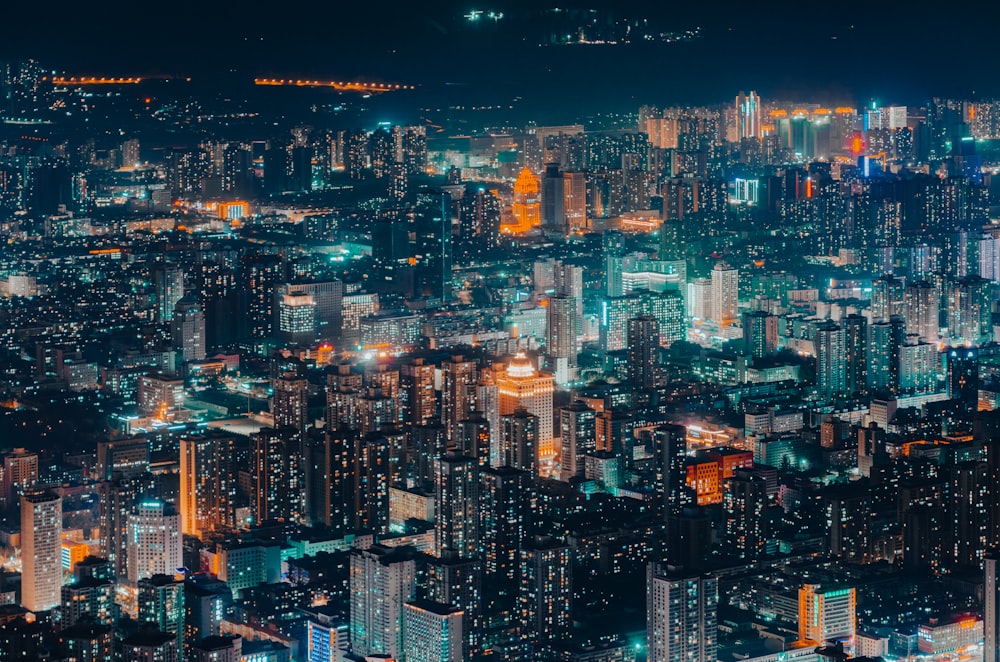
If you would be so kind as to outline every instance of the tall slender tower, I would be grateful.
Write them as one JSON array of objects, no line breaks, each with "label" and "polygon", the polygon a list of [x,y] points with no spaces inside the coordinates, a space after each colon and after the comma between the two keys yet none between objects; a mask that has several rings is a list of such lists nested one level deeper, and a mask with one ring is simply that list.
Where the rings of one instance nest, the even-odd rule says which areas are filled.
[{"label": "tall slender tower", "polygon": [[25,494],[21,498],[22,573],[21,578],[22,606],[33,612],[44,611],[57,608],[61,605],[62,567],[61,562],[62,498],[51,492],[44,491]]},{"label": "tall slender tower", "polygon": [[717,578],[687,573],[675,567],[651,563],[647,567],[647,641],[649,662],[715,662],[717,646],[717,613],[718,593]]},{"label": "tall slender tower", "polygon": [[1000,662],[1000,553],[996,550],[992,550],[986,556],[984,562],[984,593],[983,604],[984,638],[983,658],[985,662]]}]

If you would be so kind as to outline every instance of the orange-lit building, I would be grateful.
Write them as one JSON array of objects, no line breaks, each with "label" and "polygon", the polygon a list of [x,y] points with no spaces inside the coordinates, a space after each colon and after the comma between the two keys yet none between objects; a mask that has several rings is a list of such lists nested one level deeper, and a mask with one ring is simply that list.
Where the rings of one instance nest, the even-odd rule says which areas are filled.
[{"label": "orange-lit building", "polygon": [[842,642],[849,653],[853,652],[853,647],[856,634],[856,588],[827,587],[816,584],[804,584],[799,590],[799,641],[820,645]]},{"label": "orange-lit building", "polygon": [[63,570],[72,573],[78,563],[85,559],[91,552],[90,548],[86,543],[65,539],[61,543],[62,564]]},{"label": "orange-lit building", "polygon": [[725,447],[706,451],[698,452],[693,460],[689,461],[686,471],[686,484],[696,492],[697,504],[701,506],[722,503],[726,480],[734,477],[736,469],[753,468],[753,452],[734,448]]},{"label": "orange-lit building", "polygon": [[218,203],[217,210],[218,218],[231,221],[244,219],[249,216],[249,203],[244,201],[228,201]]},{"label": "orange-lit building", "polygon": [[497,371],[495,380],[497,387],[499,415],[513,414],[516,409],[521,408],[538,417],[538,455],[540,460],[555,457],[555,444],[553,438],[553,409],[554,375],[539,372],[524,353],[518,353],[502,371]]},{"label": "orange-lit building", "polygon": [[513,234],[522,234],[541,224],[541,203],[539,178],[525,166],[518,176],[514,184],[512,212],[513,223],[505,224],[501,227],[502,232]]}]

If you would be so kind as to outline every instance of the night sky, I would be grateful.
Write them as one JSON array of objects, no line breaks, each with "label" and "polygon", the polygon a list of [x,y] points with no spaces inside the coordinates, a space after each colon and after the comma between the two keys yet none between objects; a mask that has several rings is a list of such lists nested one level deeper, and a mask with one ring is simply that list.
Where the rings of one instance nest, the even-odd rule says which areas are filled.
[{"label": "night sky", "polygon": [[[740,89],[755,89],[768,98],[863,103],[873,97],[885,102],[915,103],[933,95],[978,98],[1000,95],[1000,80],[989,45],[1000,10],[951,3],[932,14],[919,11],[917,3],[855,3],[614,2],[560,3],[551,6],[611,8],[621,17],[645,17],[666,31],[701,27],[703,38],[692,44],[540,47],[532,9],[541,4],[478,0],[471,2],[370,2],[347,6],[340,2],[313,3],[291,0],[264,5],[181,2],[154,3],[102,3],[99,11],[79,3],[62,11],[34,2],[4,8],[6,29],[0,57],[30,55],[71,74],[180,74],[210,80],[225,77],[241,81],[260,75],[371,79],[421,85],[423,96],[414,103],[505,103],[517,96],[524,109],[544,113],[554,108],[633,111],[639,103],[710,103],[729,99]],[[461,16],[472,8],[505,11],[505,20],[497,27],[472,28]]]}]

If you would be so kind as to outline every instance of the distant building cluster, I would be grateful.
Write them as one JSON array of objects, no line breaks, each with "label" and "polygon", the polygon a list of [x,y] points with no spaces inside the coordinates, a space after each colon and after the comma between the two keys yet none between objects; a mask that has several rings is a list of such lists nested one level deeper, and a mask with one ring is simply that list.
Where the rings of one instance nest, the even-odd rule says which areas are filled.
[{"label": "distant building cluster", "polygon": [[[752,91],[713,107],[641,108],[633,115],[558,126],[466,127],[466,136],[388,123],[362,129],[290,121],[267,110],[221,116],[201,102],[148,97],[139,81],[124,92],[83,91],[29,61],[0,65],[0,476],[0,659],[335,662],[351,660],[629,662],[841,662],[848,659],[997,660],[1000,648],[1000,305],[1000,105],[938,98],[921,105],[823,106],[763,99]],[[95,125],[122,123],[116,131],[62,131],[86,105]]]}]

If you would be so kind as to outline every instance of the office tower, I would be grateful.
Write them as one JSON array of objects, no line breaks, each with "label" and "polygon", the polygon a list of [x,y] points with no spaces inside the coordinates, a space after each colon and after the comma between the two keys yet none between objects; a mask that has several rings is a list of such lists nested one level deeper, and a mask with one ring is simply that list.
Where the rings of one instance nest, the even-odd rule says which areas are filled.
[{"label": "office tower", "polygon": [[266,339],[274,337],[276,317],[274,292],[283,279],[283,266],[281,257],[274,255],[245,255],[240,260],[240,292],[242,328],[241,333],[242,337],[248,339]]},{"label": "office tower", "polygon": [[438,603],[450,605],[462,612],[461,622],[464,640],[462,646],[465,660],[479,653],[482,634],[483,620],[482,562],[477,558],[463,558],[454,550],[444,550],[439,558],[428,559],[427,569],[427,597]]},{"label": "office tower", "polygon": [[688,316],[700,320],[710,320],[713,313],[712,294],[712,283],[710,279],[704,278],[696,278],[687,283],[686,309]]},{"label": "office tower", "polygon": [[454,438],[458,422],[467,419],[476,409],[476,386],[478,377],[477,364],[474,360],[467,360],[459,354],[441,362],[441,421],[446,427],[449,440]]},{"label": "office tower", "polygon": [[760,358],[771,355],[777,351],[778,341],[778,317],[765,311],[744,312],[742,316],[744,351],[744,355],[754,358]]},{"label": "office tower", "polygon": [[122,643],[123,658],[125,662],[172,662],[182,659],[178,651],[177,639],[173,634],[157,631],[140,631],[126,637]]},{"label": "office tower", "polygon": [[468,658],[463,654],[463,612],[457,607],[429,600],[418,599],[405,604],[403,625],[404,637],[404,655],[407,662],[460,662]]},{"label": "office tower", "polygon": [[721,326],[728,326],[736,320],[738,315],[739,293],[739,271],[724,262],[716,263],[711,273],[711,320]]},{"label": "office tower", "polygon": [[545,167],[541,180],[541,224],[544,229],[557,232],[563,232],[567,230],[565,220],[565,203],[566,197],[564,189],[565,181],[558,163],[548,163]]},{"label": "office tower", "polygon": [[647,566],[647,658],[649,662],[712,662],[716,660],[717,640],[717,615],[718,593],[717,579],[711,576],[692,574],[674,566],[664,566],[651,562]]},{"label": "office tower", "polygon": [[528,357],[522,353],[518,353],[507,365],[506,370],[497,373],[496,380],[499,404],[499,412],[501,416],[512,414],[518,409],[523,408],[537,417],[536,451],[539,457],[551,453],[553,434],[553,404],[554,378],[550,374],[538,372]]},{"label": "office tower", "polygon": [[899,376],[900,350],[905,340],[905,324],[903,318],[899,316],[891,316],[888,321],[874,323],[869,326],[870,338],[868,345],[868,385],[871,390],[880,392],[899,393]]},{"label": "office tower", "polygon": [[464,558],[476,558],[479,554],[479,465],[476,459],[455,449],[451,449],[435,461],[435,493],[438,510],[435,520],[435,549],[439,556],[445,549],[457,551]]},{"label": "office tower", "polygon": [[180,439],[180,511],[182,534],[202,538],[209,532],[234,528],[236,524],[236,441],[234,437],[221,434],[211,434]]},{"label": "office tower", "polygon": [[483,469],[480,474],[480,533],[482,544],[483,569],[486,576],[512,582],[517,580],[519,552],[528,526],[530,478],[528,473],[508,466]]},{"label": "office tower", "polygon": [[459,239],[456,243],[456,259],[468,264],[489,254],[491,250],[499,247],[501,236],[502,203],[496,192],[487,190],[481,185],[475,188],[468,188],[462,197],[459,206],[460,228]]},{"label": "office tower", "polygon": [[513,201],[511,211],[514,222],[501,228],[504,232],[512,234],[524,234],[541,224],[541,205],[542,205],[539,179],[529,168],[525,167],[521,171],[514,183],[513,192]]},{"label": "office tower", "polygon": [[298,521],[303,514],[302,494],[303,488],[299,433],[293,428],[286,427],[279,429],[264,428],[252,436],[256,503],[254,511],[257,522],[274,519],[286,521]]},{"label": "office tower", "polygon": [[205,317],[196,299],[192,296],[185,296],[178,301],[174,309],[172,324],[172,346],[178,358],[178,364],[203,360],[206,356],[206,336]]},{"label": "office tower", "polygon": [[899,368],[899,390],[904,393],[929,392],[937,389],[941,362],[937,345],[919,341],[915,335],[906,336],[904,344],[900,347]]},{"label": "office tower", "polygon": [[2,478],[3,496],[3,507],[12,506],[24,491],[32,487],[38,480],[38,454],[22,448],[16,448],[11,452],[5,455],[3,459],[3,474]]},{"label": "office tower", "polygon": [[983,658],[985,662],[1000,662],[1000,555],[996,550],[992,550],[985,556],[984,565],[984,586],[983,609],[984,637]]},{"label": "office tower", "polygon": [[290,294],[303,293],[311,296],[314,304],[316,334],[320,338],[326,340],[339,339],[342,321],[344,286],[340,280],[328,280],[326,281],[302,282],[290,283],[282,288],[284,294]]},{"label": "office tower", "polygon": [[815,584],[803,584],[798,591],[799,609],[799,640],[817,645],[844,643],[848,651],[853,648],[856,631],[856,589],[827,586]]},{"label": "office tower", "polygon": [[568,481],[575,477],[584,477],[586,455],[596,452],[596,412],[579,399],[559,410],[561,448],[560,453],[560,469],[559,476],[561,480]]},{"label": "office tower", "polygon": [[602,350],[608,352],[627,349],[627,328],[628,320],[646,313],[646,297],[637,293],[623,296],[606,298],[602,303],[600,326],[600,345]]},{"label": "office tower", "polygon": [[416,574],[414,560],[404,549],[393,549],[375,543],[367,549],[355,549],[350,552],[350,635],[352,652],[364,656],[382,654],[397,658],[405,654],[403,636],[403,605],[415,597]]},{"label": "office tower", "polygon": [[687,430],[683,425],[664,424],[655,427],[652,434],[657,470],[662,478],[662,491],[664,499],[664,513],[669,516],[678,512],[692,502],[687,486],[686,475],[687,453]]},{"label": "office tower", "polygon": [[735,101],[737,125],[736,137],[741,141],[745,139],[759,139],[761,135],[761,104],[760,99],[754,91],[744,94],[741,90]]},{"label": "office tower", "polygon": [[478,465],[480,469],[491,465],[491,432],[489,424],[482,412],[477,411],[472,413],[469,418],[458,423],[456,439],[456,445],[459,451],[476,459]]},{"label": "office tower", "polygon": [[866,392],[868,387],[868,347],[869,337],[867,320],[863,315],[852,314],[843,319],[845,350],[845,372],[846,392],[850,395],[856,395]]},{"label": "office tower", "polygon": [[905,283],[904,279],[895,277],[891,275],[886,275],[873,282],[871,302],[872,323],[887,322],[892,315],[904,315],[906,311]]},{"label": "office tower", "polygon": [[162,574],[172,574],[183,565],[182,556],[182,540],[180,516],[173,505],[157,499],[146,498],[137,504],[134,511],[129,518],[129,543],[127,561],[127,579],[133,583],[153,575]]},{"label": "office tower", "polygon": [[62,571],[61,560],[62,510],[62,498],[52,492],[30,492],[21,496],[21,547],[22,551],[21,604],[27,611],[38,612],[59,608],[61,600]]},{"label": "office tower", "polygon": [[157,264],[152,268],[151,273],[156,299],[156,321],[163,323],[172,321],[177,304],[184,295],[184,271],[177,265]]},{"label": "office tower", "polygon": [[501,426],[501,418],[499,410],[499,394],[495,379],[495,372],[491,369],[483,369],[476,385],[476,401],[478,410],[482,412],[487,422],[490,433],[490,466],[499,466],[505,463],[502,459],[503,451],[503,432]]},{"label": "office tower", "polygon": [[644,315],[627,320],[628,375],[629,381],[635,389],[653,389],[660,384],[659,348],[660,332],[659,322],[652,315]]},{"label": "office tower", "polygon": [[315,298],[307,292],[295,291],[282,294],[278,306],[278,335],[281,341],[290,345],[311,346],[316,337],[317,307]]},{"label": "office tower", "polygon": [[602,242],[604,257],[605,293],[609,297],[620,297],[624,295],[623,278],[625,247],[625,236],[618,230],[606,230],[603,235]]},{"label": "office tower", "polygon": [[551,363],[556,383],[563,384],[576,380],[578,376],[577,364],[578,350],[577,342],[579,322],[578,315],[578,298],[564,295],[556,295],[548,298],[545,353]]},{"label": "office tower", "polygon": [[767,506],[767,482],[765,476],[752,470],[737,469],[732,478],[727,479],[723,501],[726,523],[726,538],[729,549],[739,558],[750,560],[758,559],[766,553],[768,540],[768,529],[765,515]]},{"label": "office tower", "polygon": [[154,477],[148,473],[129,479],[115,477],[113,480],[98,482],[98,493],[100,508],[99,520],[100,554],[112,564],[115,577],[127,577],[128,563],[129,516],[134,512],[135,505],[143,498],[157,494],[157,486]]},{"label": "office tower", "polygon": [[185,618],[185,602],[184,581],[172,572],[165,574],[157,574],[141,579],[137,585],[137,619],[140,624],[151,625],[160,631],[175,634],[178,651],[183,650]]},{"label": "office tower", "polygon": [[816,355],[816,376],[817,391],[821,399],[829,401],[841,396],[846,391],[845,333],[842,327],[830,321],[817,325],[814,340]]},{"label": "office tower", "polygon": [[520,587],[517,611],[521,628],[522,639],[531,641],[542,647],[546,642],[557,641],[568,634],[572,625],[572,555],[569,547],[550,537],[535,536],[531,541],[526,541],[520,552]]},{"label": "office tower", "polygon": [[887,465],[889,460],[885,442],[885,431],[872,421],[869,426],[858,429],[858,468],[860,474],[867,477],[871,476],[872,468]]},{"label": "office tower", "polygon": [[914,334],[929,344],[935,344],[939,341],[940,293],[934,285],[926,281],[918,281],[907,284],[904,293],[904,304],[907,335]]},{"label": "office tower", "polygon": [[418,193],[413,215],[415,260],[416,296],[445,300],[449,297],[451,288],[452,264],[451,197],[447,192],[429,192]]},{"label": "office tower", "polygon": [[953,347],[946,352],[946,359],[948,392],[949,398],[961,401],[964,405],[973,409],[977,408],[980,381],[979,374],[979,350],[975,347]]},{"label": "office tower", "polygon": [[538,463],[537,458],[539,417],[522,407],[517,409],[511,414],[501,416],[501,466],[509,466],[527,473],[532,481],[538,476]]},{"label": "office tower", "polygon": [[273,391],[273,406],[274,424],[275,428],[292,428],[300,435],[304,435],[308,418],[308,382],[304,376],[289,371],[283,373],[272,381]]}]

